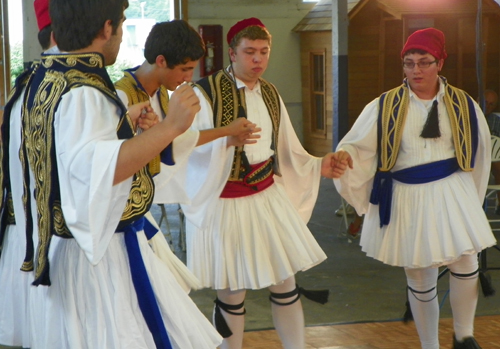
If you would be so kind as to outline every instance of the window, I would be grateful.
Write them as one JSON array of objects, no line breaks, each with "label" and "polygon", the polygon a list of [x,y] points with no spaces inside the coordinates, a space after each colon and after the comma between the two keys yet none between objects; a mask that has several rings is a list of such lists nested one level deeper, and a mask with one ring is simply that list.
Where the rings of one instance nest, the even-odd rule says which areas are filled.
[{"label": "window", "polygon": [[326,117],[325,104],[326,100],[325,81],[325,52],[310,52],[311,82],[310,96],[311,104],[311,127],[312,133],[317,135],[326,136]]},{"label": "window", "polygon": [[181,11],[184,0],[129,0],[129,6],[125,12],[126,19],[123,24],[123,37],[118,56],[114,65],[107,67],[107,69],[112,81],[116,81],[123,76],[123,70],[137,66],[143,63],[144,59],[144,47],[146,39],[149,34],[152,27],[158,22],[170,21],[175,18],[182,18]]}]

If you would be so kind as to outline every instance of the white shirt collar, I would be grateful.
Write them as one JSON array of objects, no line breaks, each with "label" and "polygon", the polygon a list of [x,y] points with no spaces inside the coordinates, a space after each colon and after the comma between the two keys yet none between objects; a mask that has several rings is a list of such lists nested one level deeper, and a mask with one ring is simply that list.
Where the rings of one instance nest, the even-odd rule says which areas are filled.
[{"label": "white shirt collar", "polygon": [[[249,89],[247,85],[241,80],[237,77],[235,77],[236,83],[237,88],[239,89],[243,88],[248,89],[248,91],[256,92],[260,94],[261,94],[261,87],[260,80],[257,81],[253,89]],[[230,76],[234,77],[233,73],[231,71],[229,66],[227,69],[227,70]]]}]

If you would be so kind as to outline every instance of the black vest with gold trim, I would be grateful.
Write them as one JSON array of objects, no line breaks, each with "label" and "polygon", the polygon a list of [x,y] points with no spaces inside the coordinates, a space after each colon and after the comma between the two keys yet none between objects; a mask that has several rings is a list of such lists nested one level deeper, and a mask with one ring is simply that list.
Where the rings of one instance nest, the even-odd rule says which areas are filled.
[{"label": "black vest with gold trim", "polygon": [[[54,120],[55,113],[64,94],[75,88],[87,86],[97,89],[122,111],[117,127],[117,138],[128,139],[134,136],[133,126],[125,107],[118,97],[105,68],[103,56],[94,52],[87,54],[64,54],[42,55],[41,65],[27,89],[26,100],[23,107],[21,159],[24,165],[25,194],[28,187],[34,185],[39,235],[39,243],[36,253],[35,278],[34,285],[50,285],[48,254],[51,237],[55,235],[64,238],[73,238],[66,224],[62,210],[56,155]],[[154,194],[154,183],[148,169],[145,167],[134,175],[128,200],[120,221],[117,231],[138,219],[148,212],[152,203]],[[35,183],[30,184],[29,169],[34,173]],[[90,115],[89,117],[99,117],[99,115]]]},{"label": "black vest with gold trim", "polygon": [[[1,127],[1,131],[0,172],[1,197],[0,202],[0,257],[1,255],[3,241],[7,225],[11,224],[15,224],[15,218],[13,206],[11,189],[10,166],[9,159],[11,154],[9,145],[10,141],[10,124],[12,108],[15,102],[19,100],[22,96],[24,89],[29,83],[38,66],[39,62],[34,62],[29,69],[25,70],[22,74],[17,77],[15,84],[9,95],[8,100],[4,109],[3,122]],[[27,242],[26,249],[33,252],[33,245]],[[26,235],[31,237],[31,230],[26,229]],[[16,114],[14,117],[18,117]]]},{"label": "black vest with gold trim", "polygon": [[[214,122],[214,127],[227,126],[238,117],[240,106],[246,111],[245,94],[244,89],[238,89],[234,80],[227,70],[223,69],[207,77],[200,80],[195,84],[201,91],[212,106]],[[278,91],[274,85],[261,78],[259,80],[264,102],[271,117],[273,128],[273,134],[271,147],[275,152],[273,164],[275,174],[281,176],[279,168],[279,156],[277,148],[281,109]],[[244,146],[236,147],[231,172],[228,181],[242,181],[251,170],[244,152]]]},{"label": "black vest with gold trim", "polygon": [[[379,100],[378,135],[378,171],[386,172],[391,170],[396,163],[398,155],[409,103],[409,90],[406,78],[404,83],[400,86],[382,94]],[[478,145],[478,126],[473,99],[464,91],[448,84],[446,79],[440,76],[441,83],[444,85],[444,101],[450,120],[456,156],[460,168],[464,171],[472,171],[476,152]]]}]

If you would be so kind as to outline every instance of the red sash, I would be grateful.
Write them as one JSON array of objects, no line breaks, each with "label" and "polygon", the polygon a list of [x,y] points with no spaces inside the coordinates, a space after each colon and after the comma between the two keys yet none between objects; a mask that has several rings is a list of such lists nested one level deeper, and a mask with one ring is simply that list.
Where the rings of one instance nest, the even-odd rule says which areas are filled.
[{"label": "red sash", "polygon": [[[274,183],[274,179],[271,160],[266,161],[255,165],[250,165],[251,169],[250,173],[241,181],[228,181],[225,186],[220,196],[222,198],[235,198],[249,196],[255,194],[268,188]],[[259,180],[251,180],[259,174]],[[264,175],[261,174],[265,171]]]}]

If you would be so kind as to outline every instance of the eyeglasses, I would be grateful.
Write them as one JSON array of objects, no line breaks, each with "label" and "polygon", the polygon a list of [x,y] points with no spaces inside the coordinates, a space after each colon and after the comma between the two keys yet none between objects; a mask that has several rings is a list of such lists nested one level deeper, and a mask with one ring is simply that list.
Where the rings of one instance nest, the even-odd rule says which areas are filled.
[{"label": "eyeglasses", "polygon": [[416,65],[421,69],[425,69],[429,68],[431,64],[436,63],[440,60],[436,60],[434,61],[428,61],[412,62],[403,62],[403,67],[407,69],[414,69],[415,65]]}]

